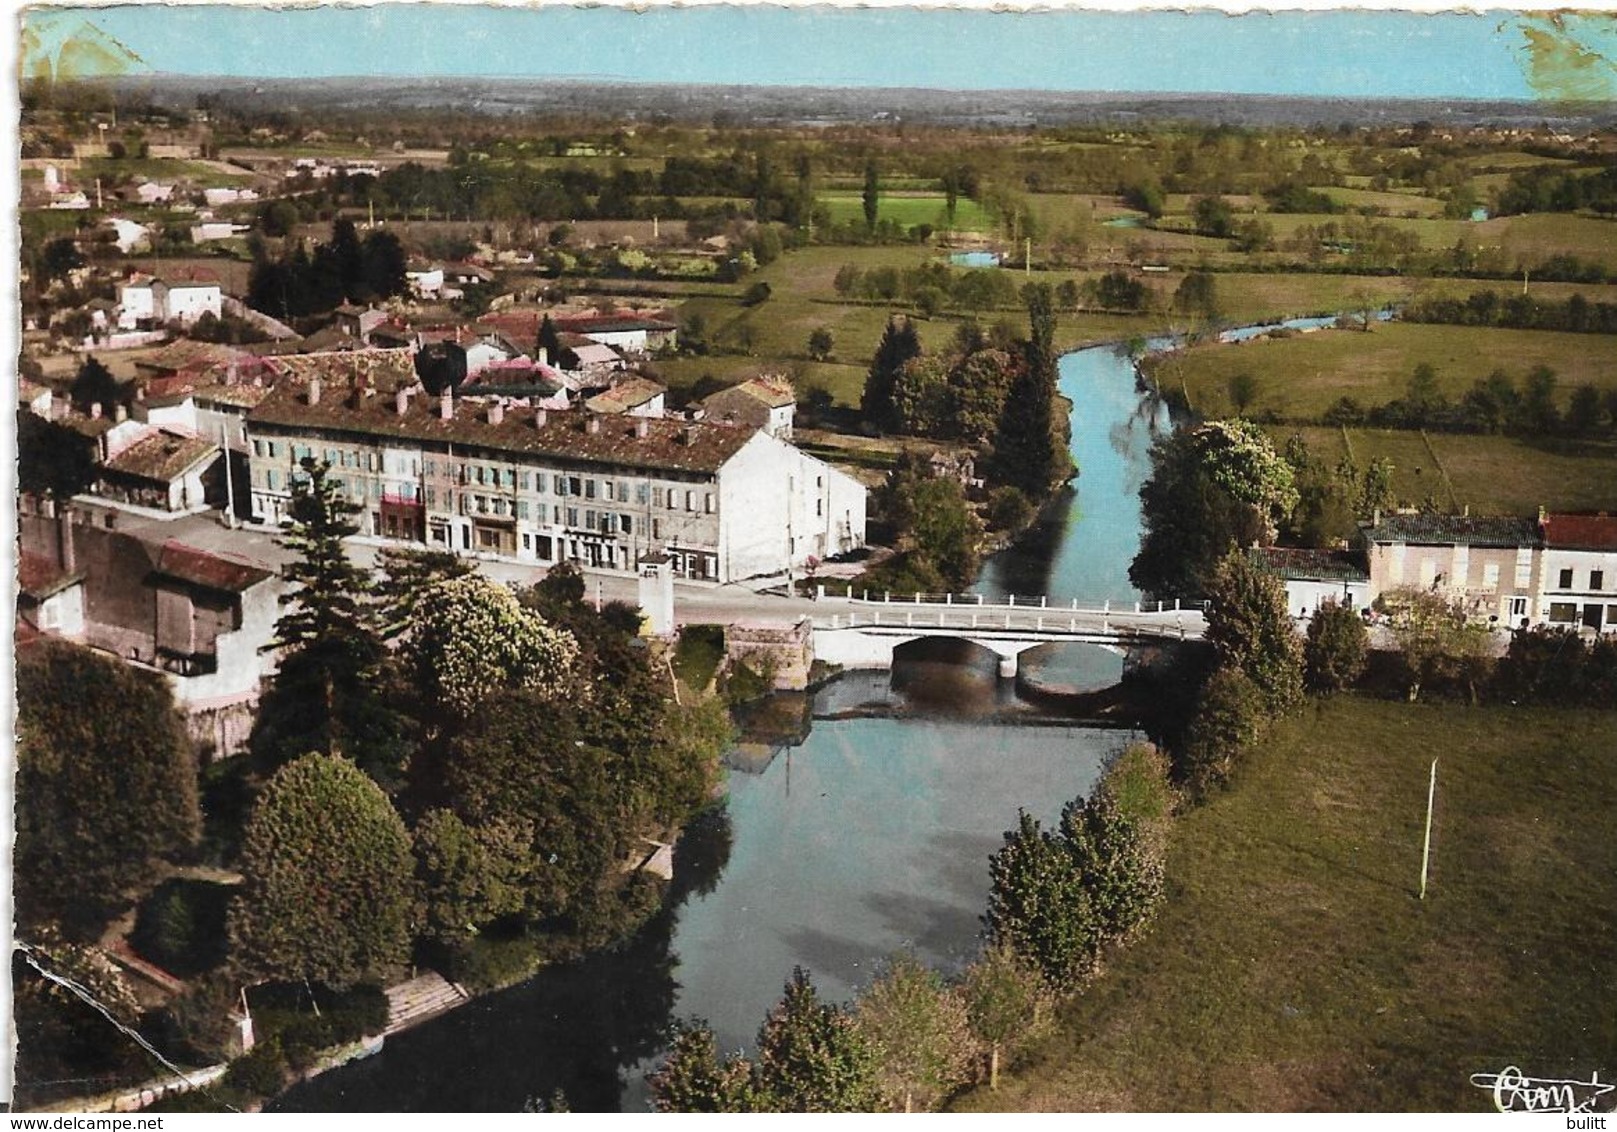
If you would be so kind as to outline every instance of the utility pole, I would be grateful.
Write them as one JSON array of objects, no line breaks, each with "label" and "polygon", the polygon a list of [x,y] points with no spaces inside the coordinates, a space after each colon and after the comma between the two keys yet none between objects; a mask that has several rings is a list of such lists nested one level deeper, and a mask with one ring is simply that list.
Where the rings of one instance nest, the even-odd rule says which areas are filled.
[{"label": "utility pole", "polygon": [[1435,778],[1438,760],[1434,757],[1431,767],[1422,861],[1419,899],[1424,900],[1426,894],[1429,865],[1431,830],[1435,795]]}]

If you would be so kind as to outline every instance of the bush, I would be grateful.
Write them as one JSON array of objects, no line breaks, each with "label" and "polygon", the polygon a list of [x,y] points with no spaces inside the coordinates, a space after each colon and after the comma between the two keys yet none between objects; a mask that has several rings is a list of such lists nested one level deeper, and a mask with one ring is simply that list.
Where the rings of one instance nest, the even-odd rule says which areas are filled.
[{"label": "bush", "polygon": [[1129,745],[1107,768],[1101,780],[1101,789],[1109,794],[1123,815],[1145,830],[1158,830],[1166,826],[1175,808],[1177,800],[1170,781],[1171,765],[1166,755],[1152,743],[1137,742]]},{"label": "bush", "polygon": [[1309,623],[1304,651],[1306,681],[1310,690],[1320,694],[1329,694],[1352,685],[1365,671],[1368,653],[1368,632],[1359,611],[1329,600],[1318,608]]},{"label": "bush", "polygon": [[451,981],[462,984],[475,992],[493,990],[521,981],[534,973],[542,963],[542,946],[539,940],[526,934],[511,936],[482,934],[454,947],[447,957],[446,974]]},{"label": "bush", "polygon": [[1238,667],[1224,666],[1216,670],[1204,686],[1181,753],[1180,769],[1183,780],[1195,789],[1202,790],[1228,779],[1241,753],[1260,738],[1268,723],[1269,715],[1262,690]]},{"label": "bush", "polygon": [[254,1097],[263,1098],[273,1096],[283,1088],[289,1076],[287,1064],[279,1039],[272,1037],[258,1042],[251,1051],[230,1063],[221,1081],[226,1088],[240,1091]]},{"label": "bush", "polygon": [[1031,522],[1036,512],[1032,504],[1021,490],[1014,486],[1007,485],[996,488],[990,493],[987,514],[989,525],[994,529],[1009,533],[1020,531]]},{"label": "bush", "polygon": [[226,957],[226,914],[233,887],[208,882],[175,878],[164,882],[140,905],[130,940],[136,951],[154,963],[176,975],[187,978],[219,966]]}]

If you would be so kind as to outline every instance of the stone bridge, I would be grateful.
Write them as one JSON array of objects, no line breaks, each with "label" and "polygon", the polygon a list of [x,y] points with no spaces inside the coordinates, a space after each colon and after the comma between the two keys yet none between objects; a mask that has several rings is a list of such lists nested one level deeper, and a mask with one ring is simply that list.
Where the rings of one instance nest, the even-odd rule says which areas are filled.
[{"label": "stone bridge", "polygon": [[1059,607],[1042,598],[1015,598],[991,604],[976,594],[930,601],[927,594],[907,601],[847,599],[837,602],[846,612],[829,612],[812,616],[814,658],[846,668],[886,668],[892,665],[894,650],[910,642],[931,638],[965,639],[1000,656],[999,674],[1007,679],[1016,676],[1020,653],[1045,644],[1073,643],[1121,646],[1147,641],[1201,638],[1206,626],[1202,606],[1166,603],[1080,606],[1076,600]]}]

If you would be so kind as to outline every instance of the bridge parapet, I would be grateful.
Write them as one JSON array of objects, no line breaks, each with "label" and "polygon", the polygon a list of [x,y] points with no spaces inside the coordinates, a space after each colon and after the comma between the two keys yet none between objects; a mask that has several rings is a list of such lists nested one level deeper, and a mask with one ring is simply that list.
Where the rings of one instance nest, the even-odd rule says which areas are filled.
[{"label": "bridge parapet", "polygon": [[860,605],[885,607],[936,607],[987,610],[1043,610],[1059,612],[1097,614],[1123,613],[1146,614],[1181,612],[1205,613],[1208,604],[1205,600],[1176,598],[1147,601],[1136,600],[1127,602],[1105,599],[1055,598],[1045,595],[1007,595],[1003,598],[993,598],[977,593],[926,593],[894,594],[889,591],[875,591],[854,588],[850,582],[840,587],[821,583],[817,587],[817,599],[837,599]]}]

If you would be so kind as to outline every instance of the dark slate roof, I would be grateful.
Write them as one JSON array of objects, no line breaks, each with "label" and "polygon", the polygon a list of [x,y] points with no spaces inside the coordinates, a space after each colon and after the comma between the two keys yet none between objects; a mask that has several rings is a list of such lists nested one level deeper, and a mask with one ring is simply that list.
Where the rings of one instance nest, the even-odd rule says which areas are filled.
[{"label": "dark slate roof", "polygon": [[1360,557],[1349,551],[1318,549],[1269,547],[1252,549],[1248,554],[1257,565],[1283,579],[1358,582],[1368,581],[1368,574],[1361,563]]},{"label": "dark slate roof", "polygon": [[648,419],[648,436],[636,437],[635,421],[622,418],[599,418],[596,432],[587,431],[585,412],[550,410],[544,427],[535,426],[535,410],[523,404],[506,406],[501,424],[488,424],[486,406],[457,402],[452,421],[440,419],[439,400],[419,393],[409,398],[405,414],[399,415],[391,395],[355,396],[351,388],[324,389],[317,405],[308,405],[306,389],[282,382],[247,417],[249,429],[273,425],[285,430],[321,430],[380,437],[390,436],[425,442],[451,442],[488,450],[526,453],[565,461],[713,474],[742,449],[752,435],[734,429],[662,419]]},{"label": "dark slate roof", "polygon": [[1542,530],[1545,545],[1558,549],[1605,551],[1617,551],[1617,518],[1603,514],[1594,515],[1550,514],[1543,519]]},{"label": "dark slate roof", "polygon": [[1381,544],[1397,542],[1420,544],[1508,547],[1532,546],[1538,544],[1538,528],[1533,519],[1504,516],[1463,516],[1427,513],[1382,515],[1379,525],[1365,528],[1366,539]]},{"label": "dark slate roof", "polygon": [[271,569],[236,557],[206,551],[171,540],[164,543],[160,551],[156,570],[162,575],[205,588],[231,593],[240,593],[276,575]]}]

